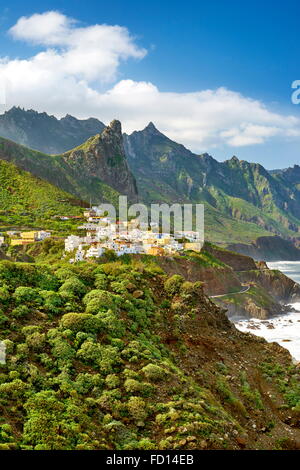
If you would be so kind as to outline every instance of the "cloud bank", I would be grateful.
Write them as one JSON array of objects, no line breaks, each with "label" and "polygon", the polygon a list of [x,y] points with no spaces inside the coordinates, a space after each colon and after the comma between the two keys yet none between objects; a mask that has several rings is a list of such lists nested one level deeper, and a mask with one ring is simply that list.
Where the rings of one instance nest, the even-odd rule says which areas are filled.
[{"label": "cloud bank", "polygon": [[274,137],[288,138],[300,136],[300,120],[295,117],[272,112],[260,101],[251,99],[233,91],[223,88],[185,93],[162,92],[151,82],[139,82],[128,79],[118,81],[120,68],[123,62],[129,60],[142,60],[148,52],[138,45],[136,40],[125,27],[102,24],[83,26],[75,20],[55,11],[20,18],[9,31],[10,37],[39,47],[41,51],[27,59],[4,57],[0,59],[0,78],[6,89],[7,107],[15,105],[47,112],[60,116],[70,113],[80,118],[97,117],[106,123],[115,118],[121,119],[125,132],[130,132],[145,127],[151,120],[163,132],[195,151],[201,151],[220,146],[240,147],[261,144]]}]

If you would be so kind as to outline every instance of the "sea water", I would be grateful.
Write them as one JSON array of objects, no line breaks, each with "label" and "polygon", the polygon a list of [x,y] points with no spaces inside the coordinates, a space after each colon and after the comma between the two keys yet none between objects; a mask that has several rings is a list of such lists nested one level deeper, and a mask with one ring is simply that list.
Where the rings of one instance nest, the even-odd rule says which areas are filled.
[{"label": "sea water", "polygon": [[[244,320],[246,319],[241,319],[234,321],[235,325],[239,330],[252,333],[258,336],[264,337],[268,342],[276,342],[285,348],[288,349],[295,360],[300,361],[300,301],[291,305],[294,309],[299,310],[299,312],[293,312],[279,316],[266,320],[260,320],[255,318]],[[281,261],[277,262],[267,263],[270,269],[277,269],[281,271],[296,282],[300,283],[300,262]]]}]

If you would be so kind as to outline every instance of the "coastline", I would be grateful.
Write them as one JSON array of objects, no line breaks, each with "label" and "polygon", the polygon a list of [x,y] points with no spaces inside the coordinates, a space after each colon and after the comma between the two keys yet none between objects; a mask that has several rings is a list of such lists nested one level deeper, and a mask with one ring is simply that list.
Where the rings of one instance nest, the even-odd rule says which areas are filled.
[{"label": "coastline", "polygon": [[[251,333],[264,338],[269,342],[276,342],[289,351],[295,361],[300,362],[300,302],[290,303],[291,308],[298,310],[282,315],[277,315],[266,320],[254,318],[247,319],[239,318],[232,318],[231,320],[240,331]],[[296,282],[300,281],[300,261],[286,261],[273,262],[268,262],[267,264],[270,269],[275,269],[279,270]]]}]

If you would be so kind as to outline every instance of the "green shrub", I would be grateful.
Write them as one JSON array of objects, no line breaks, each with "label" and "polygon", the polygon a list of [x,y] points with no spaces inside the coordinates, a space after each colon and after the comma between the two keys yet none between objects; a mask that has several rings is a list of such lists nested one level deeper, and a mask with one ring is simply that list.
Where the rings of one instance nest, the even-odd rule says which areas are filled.
[{"label": "green shrub", "polygon": [[34,350],[39,350],[44,348],[46,341],[46,336],[43,332],[42,334],[37,332],[27,336],[26,340],[26,344],[31,348]]},{"label": "green shrub", "polygon": [[105,274],[99,273],[100,274],[95,274],[95,280],[94,284],[97,289],[105,290],[108,286],[108,282],[107,278]]},{"label": "green shrub", "polygon": [[27,305],[19,305],[19,306],[12,310],[10,315],[15,318],[20,318],[29,316],[29,315],[31,311]]},{"label": "green shrub", "polygon": [[144,373],[148,380],[150,380],[155,381],[153,382],[160,381],[166,379],[167,374],[166,370],[155,364],[149,364],[147,365],[141,369],[143,373]]},{"label": "green shrub", "polygon": [[132,393],[132,394],[140,392],[142,387],[140,382],[132,378],[127,378],[124,383],[124,387],[127,393]]},{"label": "green shrub", "polygon": [[18,287],[17,287],[13,295],[13,297],[18,305],[25,303],[40,305],[42,302],[41,296],[39,294],[39,290],[31,287],[27,287],[22,286]]},{"label": "green shrub", "polygon": [[121,300],[120,297],[109,292],[104,290],[97,289],[91,291],[84,297],[83,302],[86,306],[86,311],[91,311],[91,313],[96,313],[102,309],[116,309],[118,304]]},{"label": "green shrub", "polygon": [[40,294],[43,299],[43,309],[48,312],[51,313],[58,313],[60,310],[60,306],[61,308],[64,304],[64,300],[60,294],[56,292],[49,290],[42,290],[44,291],[40,291]]},{"label": "green shrub", "polygon": [[149,439],[150,438],[142,438],[138,443],[137,445],[138,449],[143,450],[153,450],[157,449],[157,444]]},{"label": "green shrub", "polygon": [[60,323],[61,326],[66,329],[69,329],[75,332],[83,331],[84,332],[98,332],[103,329],[103,325],[100,319],[92,314],[86,313],[67,313],[61,318]]},{"label": "green shrub", "polygon": [[118,375],[114,374],[110,374],[106,376],[105,383],[108,388],[113,389],[118,387],[120,383],[120,379],[119,379]]},{"label": "green shrub", "polygon": [[29,387],[26,383],[19,379],[16,379],[12,381],[12,382],[0,384],[0,397],[8,397],[12,399],[16,399],[24,397],[25,394]]},{"label": "green shrub", "polygon": [[172,296],[178,294],[183,283],[184,283],[184,278],[181,276],[176,274],[166,280],[164,284],[165,291],[170,295]]},{"label": "green shrub", "polygon": [[5,315],[4,314],[2,310],[0,310],[0,327],[3,327],[8,321],[9,323],[9,320],[7,316]]},{"label": "green shrub", "polygon": [[142,398],[135,396],[131,396],[133,397],[130,397],[127,403],[128,412],[133,419],[139,422],[143,422],[146,418],[148,414],[147,410],[146,403]]},{"label": "green shrub", "polygon": [[86,286],[81,280],[76,277],[72,277],[68,279],[62,284],[62,285],[59,290],[60,292],[69,294],[76,297],[80,297],[84,295],[87,291],[87,287]]},{"label": "green shrub", "polygon": [[54,273],[57,278],[62,281],[66,281],[67,280],[74,277],[74,270],[73,272],[70,268],[62,267],[55,271],[55,273]]}]

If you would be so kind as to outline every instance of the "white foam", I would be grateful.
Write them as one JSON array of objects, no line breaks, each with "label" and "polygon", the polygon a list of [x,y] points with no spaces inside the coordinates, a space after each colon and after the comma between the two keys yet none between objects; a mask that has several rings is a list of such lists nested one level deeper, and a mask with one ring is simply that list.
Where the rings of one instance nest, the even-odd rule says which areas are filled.
[{"label": "white foam", "polygon": [[[254,318],[247,320],[240,320],[235,322],[235,326],[241,331],[251,333],[258,336],[263,337],[269,342],[276,342],[289,351],[295,360],[300,361],[300,312],[294,312],[266,320],[261,320]],[[293,308],[300,308],[300,303],[293,304]]]},{"label": "white foam", "polygon": [[[239,319],[233,320],[237,328],[241,331],[251,333],[258,336],[263,337],[269,342],[276,342],[288,350],[297,361],[300,361],[300,301],[290,306],[299,311],[299,312],[293,312],[266,320],[260,320],[255,318],[249,319],[251,320]],[[279,262],[267,263],[270,269],[278,269],[298,283],[300,280],[300,262],[280,261]]]}]

